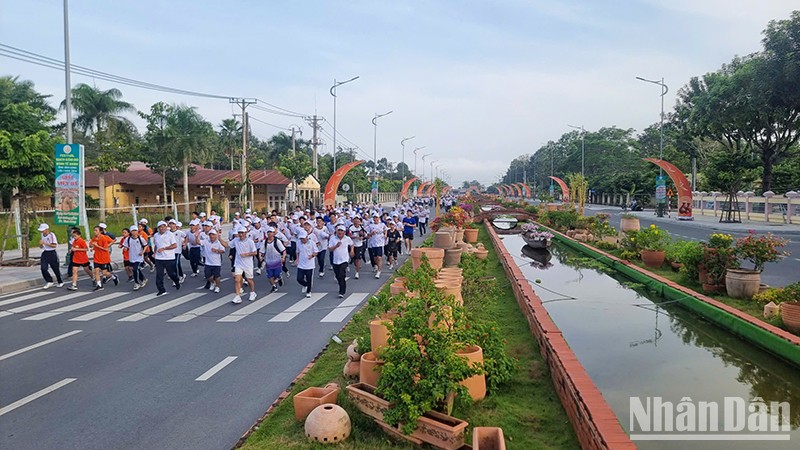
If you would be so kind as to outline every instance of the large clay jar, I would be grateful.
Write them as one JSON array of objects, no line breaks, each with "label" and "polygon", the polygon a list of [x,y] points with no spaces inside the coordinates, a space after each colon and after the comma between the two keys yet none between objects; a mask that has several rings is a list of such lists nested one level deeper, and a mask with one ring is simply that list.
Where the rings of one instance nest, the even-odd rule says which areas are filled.
[{"label": "large clay jar", "polygon": [[488,256],[488,250],[482,249],[477,249],[472,253],[479,259],[486,259]]},{"label": "large clay jar", "polygon": [[[486,394],[486,386],[485,375],[481,374],[470,377],[460,383],[467,388],[473,401],[482,400]],[[478,346],[472,345],[465,348],[457,353],[461,357],[466,358],[471,366],[475,365],[476,363],[483,364],[483,357],[482,348]]]},{"label": "large clay jar", "polygon": [[344,377],[350,379],[355,378],[359,378],[360,374],[360,361],[355,361],[349,360],[345,365],[343,369],[343,373]]},{"label": "large clay jar", "polygon": [[436,289],[441,291],[445,295],[453,295],[456,302],[463,306],[463,298],[461,292],[461,284],[450,283],[446,281],[437,281],[435,284]]},{"label": "large clay jar", "polygon": [[443,249],[419,247],[421,248],[413,248],[411,252],[412,258],[412,265],[414,270],[418,269],[421,264],[422,255],[425,255],[428,259],[429,263],[434,270],[438,270],[442,268],[445,254],[445,250]]},{"label": "large clay jar", "polygon": [[331,403],[335,403],[339,392],[339,386],[333,383],[324,387],[310,387],[300,392],[293,397],[293,404],[295,412],[296,421],[302,421],[316,408],[322,404]]},{"label": "large clay jar", "polygon": [[388,344],[389,331],[386,325],[392,321],[380,319],[369,321],[371,350],[377,352]]},{"label": "large clay jar", "polygon": [[470,243],[477,243],[478,237],[478,229],[476,228],[468,228],[464,230],[464,238],[465,242]]},{"label": "large clay jar", "polygon": [[312,441],[324,444],[335,444],[343,441],[350,435],[351,429],[351,424],[350,419],[346,411],[336,404],[323,404],[314,409],[308,416],[305,423],[305,433],[308,439]]},{"label": "large clay jar", "polygon": [[751,270],[731,269],[727,269],[725,279],[727,295],[734,298],[750,299],[759,291],[760,283],[760,272]]},{"label": "large clay jar", "polygon": [[784,302],[780,304],[781,317],[786,328],[791,332],[796,334],[800,333],[800,302],[793,301],[791,302]]},{"label": "large clay jar", "polygon": [[445,266],[456,266],[460,263],[462,252],[462,248],[455,248],[451,249],[445,249],[445,257],[444,262]]},{"label": "large clay jar", "polygon": [[637,217],[631,218],[622,218],[620,224],[620,228],[621,232],[632,231],[638,231],[640,228],[640,223]]},{"label": "large clay jar", "polygon": [[377,386],[381,371],[382,366],[384,362],[379,360],[374,352],[368,352],[363,354],[361,358],[359,382],[373,386]]},{"label": "large clay jar", "polygon": [[439,231],[434,234],[433,247],[436,248],[442,248],[444,249],[453,247],[453,242],[451,238],[451,233],[443,231]]},{"label": "large clay jar", "polygon": [[473,450],[506,450],[502,428],[496,427],[473,427],[473,434],[472,445]]},{"label": "large clay jar", "polygon": [[641,250],[640,253],[643,263],[648,267],[655,268],[659,268],[663,265],[665,258],[665,251]]}]

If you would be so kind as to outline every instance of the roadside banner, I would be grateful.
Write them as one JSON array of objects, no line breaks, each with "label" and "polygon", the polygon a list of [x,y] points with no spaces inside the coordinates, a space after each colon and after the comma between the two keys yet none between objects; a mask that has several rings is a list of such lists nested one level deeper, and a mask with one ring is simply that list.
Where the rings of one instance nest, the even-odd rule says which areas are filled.
[{"label": "roadside banner", "polygon": [[81,217],[80,201],[84,196],[82,179],[83,175],[82,158],[83,147],[78,144],[55,144],[55,182],[54,186],[55,202],[55,215],[54,224],[61,225],[79,226]]}]

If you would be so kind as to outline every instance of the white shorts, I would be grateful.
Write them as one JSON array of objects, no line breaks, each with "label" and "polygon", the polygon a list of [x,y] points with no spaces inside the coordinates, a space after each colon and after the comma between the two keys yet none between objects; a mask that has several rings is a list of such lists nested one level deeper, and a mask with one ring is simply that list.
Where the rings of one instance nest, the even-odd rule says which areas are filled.
[{"label": "white shorts", "polygon": [[253,269],[251,268],[247,269],[243,269],[238,267],[236,267],[234,273],[235,275],[240,276],[244,275],[245,279],[253,279]]}]

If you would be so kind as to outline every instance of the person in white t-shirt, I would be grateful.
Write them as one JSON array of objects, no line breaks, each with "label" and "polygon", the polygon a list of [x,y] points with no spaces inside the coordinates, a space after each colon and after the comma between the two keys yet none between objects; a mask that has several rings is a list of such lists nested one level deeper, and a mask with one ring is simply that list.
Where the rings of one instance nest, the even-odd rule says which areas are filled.
[{"label": "person in white t-shirt", "polygon": [[246,279],[250,290],[249,300],[254,301],[257,297],[253,275],[253,256],[257,256],[257,249],[255,244],[248,236],[248,230],[244,227],[240,227],[236,229],[237,235],[237,239],[232,240],[231,245],[235,250],[234,270],[236,295],[232,301],[235,305],[241,303],[242,283],[244,277]]},{"label": "person in white t-shirt", "polygon": [[42,275],[46,282],[44,290],[53,286],[53,279],[48,270],[52,269],[56,276],[58,287],[63,287],[63,282],[60,271],[58,255],[56,250],[58,245],[56,237],[54,233],[50,231],[48,224],[43,223],[39,225],[38,230],[41,233],[40,246],[43,250],[41,256],[40,267]]},{"label": "person in white t-shirt", "polygon": [[310,239],[306,230],[300,229],[297,235],[298,240],[297,244],[297,276],[298,282],[303,288],[301,292],[305,293],[306,297],[310,297],[312,287],[313,271],[316,265],[315,259],[318,253],[318,246]]},{"label": "person in white t-shirt", "polygon": [[361,217],[355,216],[352,220],[352,225],[348,228],[349,236],[353,243],[354,251],[354,255],[352,259],[356,269],[354,277],[358,280],[362,261],[365,261],[364,251],[366,247],[363,241],[366,237],[367,233],[362,224]]},{"label": "person in white t-shirt", "polygon": [[367,230],[368,240],[368,249],[376,270],[375,279],[380,278],[383,264],[383,249],[386,243],[386,239],[387,227],[381,220],[380,216],[377,213],[373,215],[373,221],[369,226]]},{"label": "person in white t-shirt", "polygon": [[227,243],[219,238],[219,234],[214,228],[208,231],[208,238],[200,241],[203,252],[205,256],[204,275],[207,281],[206,288],[216,293],[220,293],[221,279],[221,273],[222,255],[226,253],[226,249],[229,247]]},{"label": "person in white t-shirt", "polygon": [[144,263],[144,254],[148,247],[147,240],[140,236],[138,226],[134,225],[129,228],[130,235],[122,241],[122,245],[128,250],[129,259],[132,275],[134,281],[133,290],[135,291],[146,285],[147,281],[142,272],[141,268]]},{"label": "person in white t-shirt", "polygon": [[353,242],[350,237],[346,236],[346,228],[343,224],[336,227],[336,234],[329,239],[328,244],[328,251],[332,253],[333,261],[334,273],[339,286],[339,297],[342,298],[346,291],[346,269],[350,259],[355,256],[354,251]]},{"label": "person in white t-shirt", "polygon": [[328,241],[331,236],[331,234],[326,226],[322,217],[318,217],[316,220],[316,227],[314,227],[312,231],[318,242],[318,249],[317,262],[319,266],[319,276],[320,278],[324,277],[325,261],[325,257],[328,247]]},{"label": "person in white t-shirt", "polygon": [[177,268],[175,264],[175,255],[178,244],[174,234],[168,230],[167,222],[159,221],[157,225],[158,232],[154,234],[152,238],[154,247],[156,266],[156,274],[157,296],[165,295],[166,291],[164,287],[164,271],[175,284],[176,289],[180,289],[181,284],[177,274]]},{"label": "person in white t-shirt", "polygon": [[272,292],[278,291],[279,284],[282,287],[282,269],[284,266],[286,254],[286,246],[276,237],[276,233],[274,227],[268,226],[266,229],[267,235],[264,248],[264,257],[266,270],[266,274],[269,279],[272,286]]}]

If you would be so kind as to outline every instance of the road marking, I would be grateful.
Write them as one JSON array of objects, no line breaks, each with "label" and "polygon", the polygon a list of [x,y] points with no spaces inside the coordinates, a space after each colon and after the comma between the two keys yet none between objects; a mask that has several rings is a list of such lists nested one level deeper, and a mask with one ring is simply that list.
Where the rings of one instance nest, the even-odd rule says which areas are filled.
[{"label": "road marking", "polygon": [[228,356],[220,362],[195,379],[195,381],[206,381],[232,362],[238,357],[236,356]]},{"label": "road marking", "polygon": [[166,321],[169,322],[186,322],[204,314],[212,310],[222,306],[231,302],[228,298],[221,298],[175,317]]},{"label": "road marking", "polygon": [[19,297],[6,300],[0,301],[0,307],[10,304],[16,303],[33,298],[35,298],[43,295],[49,293],[49,291],[39,289],[37,292]]},{"label": "road marking", "polygon": [[[263,298],[255,301],[233,313],[221,318],[216,322],[237,322],[251,314],[267,306],[287,294],[285,293],[272,293]],[[243,300],[246,302],[249,300]]]},{"label": "road marking", "polygon": [[62,387],[67,385],[76,380],[76,378],[66,378],[46,388],[32,394],[19,400],[4,407],[0,408],[0,416],[1,416],[18,408]]},{"label": "road marking", "polygon": [[88,295],[84,292],[78,292],[71,294],[67,295],[50,299],[35,303],[22,306],[5,311],[0,312],[0,317],[5,317],[17,313],[23,312],[34,309],[65,301],[82,296]]},{"label": "road marking", "polygon": [[346,318],[348,314],[358,306],[369,294],[367,293],[353,293],[346,298],[319,322],[340,322]]},{"label": "road marking", "polygon": [[140,312],[118,319],[118,321],[133,322],[139,321],[146,318],[195,299],[201,296],[205,295],[205,293],[192,293],[158,305]]},{"label": "road marking", "polygon": [[69,332],[46,340],[23,348],[0,356],[0,361],[7,359],[37,348],[82,332],[82,330],[76,330]]},{"label": "road marking", "polygon": [[61,307],[51,311],[24,318],[21,320],[31,320],[36,321],[45,319],[69,312],[77,310],[105,301],[114,299],[128,294],[130,292],[119,292],[111,294],[77,303],[69,306]]},{"label": "road marking", "polygon": [[[229,279],[230,278],[221,278],[220,280],[220,284],[221,283]],[[201,286],[200,286],[196,288],[198,290],[206,288],[203,286],[205,285]]]},{"label": "road marking", "polygon": [[269,320],[269,322],[288,322],[307,309],[326,295],[328,293],[312,293],[310,298],[304,298]]},{"label": "road marking", "polygon": [[136,299],[131,300],[103,309],[77,317],[69,319],[71,321],[88,321],[116,312],[123,310],[126,308],[133,306],[152,300],[156,298],[156,294],[152,293]]}]

